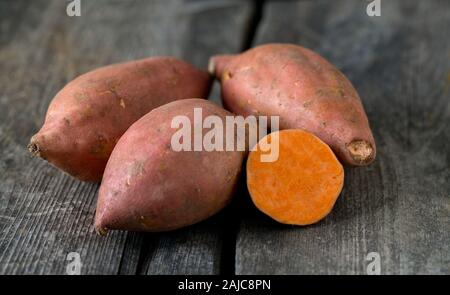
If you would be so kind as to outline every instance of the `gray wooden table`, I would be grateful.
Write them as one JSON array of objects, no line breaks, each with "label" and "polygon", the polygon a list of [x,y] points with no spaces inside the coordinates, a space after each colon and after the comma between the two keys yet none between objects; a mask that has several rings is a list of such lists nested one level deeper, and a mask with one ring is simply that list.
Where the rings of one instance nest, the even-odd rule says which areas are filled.
[{"label": "gray wooden table", "polygon": [[[0,274],[65,274],[70,251],[80,253],[83,274],[366,274],[368,266],[379,258],[381,274],[450,274],[449,124],[450,116],[450,0],[411,1],[381,0],[381,16],[370,17],[365,13],[369,1],[357,0],[243,1],[211,0],[171,1],[125,0],[121,1],[81,0],[81,16],[68,18],[66,11],[67,1],[21,0],[0,0]],[[361,95],[378,144],[378,158],[371,167],[347,169],[345,187],[332,213],[320,223],[306,227],[293,227],[278,224],[258,212],[249,200],[243,181],[233,203],[218,215],[202,223],[174,232],[151,234],[115,232],[104,238],[96,235],[92,228],[98,185],[79,182],[53,168],[44,161],[29,157],[26,147],[29,138],[42,124],[49,101],[60,88],[77,75],[102,65],[154,55],[175,55],[204,68],[211,54],[238,52],[255,45],[269,42],[296,43],[316,50],[337,65],[351,80]],[[220,101],[219,89],[216,85],[209,99]]]}]

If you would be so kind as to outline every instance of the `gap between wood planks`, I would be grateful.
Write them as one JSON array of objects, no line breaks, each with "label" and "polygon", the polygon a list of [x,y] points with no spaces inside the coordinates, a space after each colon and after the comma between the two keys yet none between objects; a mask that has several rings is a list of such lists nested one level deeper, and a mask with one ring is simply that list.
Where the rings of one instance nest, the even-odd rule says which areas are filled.
[{"label": "gap between wood planks", "polygon": [[[238,206],[241,205],[243,200],[236,200],[236,198],[229,207],[226,215],[230,217],[230,222],[224,230],[222,247],[220,261],[220,274],[227,275],[235,274],[235,267],[236,247],[237,235],[240,223],[242,219],[242,210],[239,210]],[[253,5],[254,9],[247,28],[245,34],[241,51],[245,51],[252,47],[258,28],[263,16],[263,9],[265,2],[265,0],[260,1],[254,0]],[[242,171],[241,180],[237,192],[239,197],[243,195],[246,196],[245,166],[245,162],[244,160]]]}]

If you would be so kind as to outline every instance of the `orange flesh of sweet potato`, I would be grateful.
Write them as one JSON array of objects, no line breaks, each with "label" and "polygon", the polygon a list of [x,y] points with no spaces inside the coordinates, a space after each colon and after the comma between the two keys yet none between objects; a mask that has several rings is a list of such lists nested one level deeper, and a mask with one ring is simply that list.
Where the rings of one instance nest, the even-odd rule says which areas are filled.
[{"label": "orange flesh of sweet potato", "polygon": [[[271,162],[261,162],[260,157],[262,152],[258,149],[250,153],[247,163],[247,185],[252,199],[257,208],[280,223],[296,225],[307,225],[317,222],[325,217],[332,209],[343,187],[344,171],[342,166],[330,148],[313,134],[298,129],[279,131],[279,157],[277,161]],[[274,134],[268,134],[269,139]]]},{"label": "orange flesh of sweet potato", "polygon": [[280,129],[302,129],[313,133],[329,145],[344,164],[357,166],[368,165],[375,159],[376,153],[375,142],[362,103],[356,90],[347,78],[335,67],[322,57],[312,51],[302,47],[289,44],[267,44],[256,47],[237,55],[223,55],[213,56],[210,61],[209,69],[221,82],[223,103],[226,108],[236,114],[245,116],[252,115],[280,116]]}]

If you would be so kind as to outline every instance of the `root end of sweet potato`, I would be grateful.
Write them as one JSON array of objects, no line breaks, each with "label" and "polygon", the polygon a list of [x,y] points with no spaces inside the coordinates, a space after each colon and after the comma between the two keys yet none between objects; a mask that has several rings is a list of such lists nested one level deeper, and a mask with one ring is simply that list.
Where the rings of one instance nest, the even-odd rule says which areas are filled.
[{"label": "root end of sweet potato", "polygon": [[39,146],[37,142],[33,141],[33,138],[28,145],[27,147],[29,151],[33,156],[37,157],[41,157],[41,151]]},{"label": "root end of sweet potato", "polygon": [[208,72],[211,76],[215,76],[215,65],[214,58],[210,58],[208,64]]},{"label": "root end of sweet potato", "polygon": [[97,226],[95,227],[95,231],[96,231],[98,235],[102,236],[106,236],[108,232],[108,228],[107,227]]},{"label": "root end of sweet potato", "polygon": [[225,70],[225,69],[230,62],[235,56],[236,55],[217,55],[211,57],[208,64],[208,72],[213,76],[214,76],[219,79],[223,77]]},{"label": "root end of sweet potato", "polygon": [[364,140],[355,140],[345,146],[347,149],[350,155],[355,162],[360,165],[365,165],[373,161],[374,157],[374,150],[371,144],[368,142]]},{"label": "root end of sweet potato", "polygon": [[229,80],[232,76],[230,72],[226,71],[225,71],[221,77],[221,82],[223,82]]}]

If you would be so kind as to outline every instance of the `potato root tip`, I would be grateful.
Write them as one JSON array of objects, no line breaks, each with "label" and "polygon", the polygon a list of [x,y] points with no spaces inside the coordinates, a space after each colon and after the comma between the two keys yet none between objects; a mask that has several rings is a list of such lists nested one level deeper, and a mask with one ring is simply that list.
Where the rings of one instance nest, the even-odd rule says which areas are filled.
[{"label": "potato root tip", "polygon": [[216,75],[215,74],[215,63],[213,58],[210,58],[208,64],[208,73],[212,76]]},{"label": "potato root tip", "polygon": [[29,151],[33,156],[37,157],[41,157],[40,148],[38,144],[32,140],[28,145],[27,147]]},{"label": "potato root tip", "polygon": [[230,54],[223,54],[225,55],[220,55],[212,56],[209,60],[208,67],[208,71],[211,75],[216,77],[217,78],[221,78],[226,68],[230,62],[235,56],[236,55]]},{"label": "potato root tip", "polygon": [[100,226],[96,226],[95,229],[96,233],[101,236],[106,236],[108,232],[108,228]]},{"label": "potato root tip", "polygon": [[374,150],[370,143],[364,140],[355,140],[353,141],[347,145],[347,149],[350,154],[350,155],[355,161],[361,165],[364,165],[370,163],[374,158]]}]

